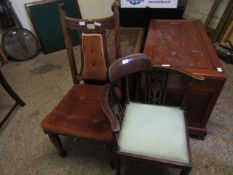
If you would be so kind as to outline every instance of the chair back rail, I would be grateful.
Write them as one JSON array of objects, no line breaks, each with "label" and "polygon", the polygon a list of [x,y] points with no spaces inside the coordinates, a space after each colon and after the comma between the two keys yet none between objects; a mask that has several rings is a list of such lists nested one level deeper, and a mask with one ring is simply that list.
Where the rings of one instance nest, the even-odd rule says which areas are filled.
[{"label": "chair back rail", "polygon": [[[194,75],[177,68],[157,66],[151,68],[151,64],[150,59],[143,54],[134,54],[117,60],[112,63],[109,69],[109,78],[112,84],[106,84],[102,92],[100,101],[102,109],[110,121],[113,134],[113,138],[112,142],[114,145],[114,150],[117,156],[120,156],[116,159],[118,175],[120,172],[119,157],[136,158],[142,160],[147,160],[183,169],[180,174],[188,174],[192,167],[191,154],[189,140],[188,136],[187,121],[185,114],[187,107],[187,102],[189,90],[191,89],[192,82],[198,80],[204,80],[204,77]],[[165,159],[154,156],[148,156],[148,152],[144,150],[144,155],[141,150],[134,152],[135,151],[133,146],[129,146],[127,143],[124,148],[123,136],[125,139],[125,143],[130,141],[130,137],[134,137],[135,132],[131,132],[142,123],[143,127],[139,128],[138,132],[144,131],[146,124],[136,118],[145,117],[147,121],[152,121],[146,117],[148,108],[137,116],[137,114],[130,112],[125,114],[123,109],[114,87],[120,82],[122,86],[121,91],[121,98],[125,98],[123,105],[127,105],[128,101],[136,101],[142,103],[146,103],[166,106],[166,92],[169,87],[169,80],[170,76],[175,74],[177,76],[185,76],[186,78],[180,82],[183,88],[183,99],[180,105],[184,111],[174,108],[168,107],[169,110],[172,109],[179,111],[176,117],[179,119],[184,117],[184,121],[180,121],[180,123],[173,123],[173,121],[167,124],[170,128],[172,123],[174,129],[180,128],[180,124],[184,122],[184,129],[178,131],[186,133],[184,135],[186,140],[186,144],[187,158],[186,162],[179,161],[179,159]],[[173,138],[174,135],[164,132],[165,133],[164,137],[169,136]],[[143,133],[142,138],[151,132],[150,128],[147,133]],[[160,114],[156,113],[155,117],[162,117],[166,117],[166,115],[159,116]],[[136,123],[134,123],[132,115],[135,115]],[[133,124],[131,128],[129,124],[130,120]],[[150,114],[149,118],[154,116],[154,113]],[[171,146],[169,153],[174,149]],[[126,114],[126,119],[124,122],[123,120]],[[145,148],[148,149],[147,144],[145,144]],[[126,128],[128,128],[129,132],[126,132]],[[148,144],[154,145],[152,142]],[[135,141],[133,138],[131,141]],[[121,129],[122,122],[123,124]],[[161,107],[155,106],[159,108]]]},{"label": "chair back rail", "polygon": [[169,77],[174,74],[185,77],[183,83],[182,81],[183,91],[182,99],[179,105],[182,109],[186,110],[187,108],[188,95],[190,90],[192,86],[193,81],[197,81],[204,80],[204,77],[199,76],[191,75],[185,72],[185,73],[177,68],[152,67],[150,70],[138,73],[139,74],[131,75],[135,77],[130,79],[129,80],[128,82],[129,86],[127,86],[128,90],[124,90],[129,92],[129,96],[128,98],[132,101],[136,101],[151,104],[162,105],[166,105],[167,99],[166,101],[167,90],[170,88],[168,87],[169,81]]}]

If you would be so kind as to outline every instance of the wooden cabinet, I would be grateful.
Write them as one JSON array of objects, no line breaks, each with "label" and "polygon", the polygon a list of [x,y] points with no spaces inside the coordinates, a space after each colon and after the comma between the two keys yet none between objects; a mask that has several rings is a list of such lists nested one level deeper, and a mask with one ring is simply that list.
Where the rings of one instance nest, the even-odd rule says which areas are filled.
[{"label": "wooden cabinet", "polygon": [[[188,108],[187,112],[190,135],[194,135],[204,137],[207,133],[207,125],[209,118],[223,86],[226,80],[226,75],[223,69],[223,67],[217,56],[209,39],[200,21],[196,20],[151,20],[150,23],[144,49],[144,53],[151,58],[152,65],[167,65],[173,67],[178,67],[191,73],[204,76],[206,80],[193,83],[191,91],[188,97]],[[182,96],[183,86],[182,87],[183,76],[173,74],[169,78],[169,82],[167,92],[167,104],[175,104],[180,102]]]}]

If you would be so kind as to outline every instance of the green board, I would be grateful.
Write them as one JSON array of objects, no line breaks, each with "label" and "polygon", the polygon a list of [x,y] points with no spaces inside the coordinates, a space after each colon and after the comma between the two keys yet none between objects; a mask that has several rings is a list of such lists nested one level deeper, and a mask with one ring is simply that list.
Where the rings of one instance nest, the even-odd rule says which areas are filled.
[{"label": "green board", "polygon": [[[80,12],[78,7],[77,0],[47,0],[43,1],[35,2],[33,3],[29,3],[25,4],[26,7],[37,35],[40,41],[41,46],[44,53],[48,53],[62,49],[66,48],[65,47],[64,39],[60,21],[58,5],[61,3],[65,3],[65,9],[67,13],[67,15],[73,17],[77,18],[81,18]],[[75,45],[79,44],[79,40],[78,35],[75,31],[72,31],[71,33],[73,44]]]}]

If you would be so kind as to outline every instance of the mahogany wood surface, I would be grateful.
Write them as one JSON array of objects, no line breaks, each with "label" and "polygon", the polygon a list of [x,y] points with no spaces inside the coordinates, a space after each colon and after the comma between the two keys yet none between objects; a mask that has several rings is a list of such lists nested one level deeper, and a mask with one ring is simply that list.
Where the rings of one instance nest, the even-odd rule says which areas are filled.
[{"label": "mahogany wood surface", "polygon": [[[222,65],[214,50],[212,45],[200,21],[196,20],[151,20],[150,23],[143,53],[151,58],[152,66],[159,66],[163,65],[178,68],[188,73],[196,75],[204,76],[205,80],[201,82],[194,82],[188,97],[188,105],[189,107],[187,112],[188,120],[188,126],[190,135],[194,135],[204,137],[207,133],[207,125],[209,118],[223,86],[227,78]],[[168,77],[167,104],[176,104],[180,102],[183,89],[184,80],[182,76],[175,74]]]},{"label": "mahogany wood surface", "polygon": [[112,136],[109,122],[101,109],[99,101],[99,96],[104,86],[96,85],[87,85],[75,84],[66,95],[60,102],[43,120],[41,124],[46,133],[47,132],[57,133],[61,134],[76,137],[81,137],[99,140],[102,141],[111,142]]}]

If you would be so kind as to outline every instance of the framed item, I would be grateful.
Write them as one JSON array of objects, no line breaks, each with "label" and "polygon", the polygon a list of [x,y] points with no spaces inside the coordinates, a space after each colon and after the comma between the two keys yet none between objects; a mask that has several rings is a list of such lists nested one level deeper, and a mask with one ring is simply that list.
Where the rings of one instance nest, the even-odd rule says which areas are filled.
[{"label": "framed item", "polygon": [[[64,39],[60,21],[58,6],[60,3],[64,3],[66,11],[67,11],[67,15],[77,18],[81,18],[81,16],[77,1],[78,0],[43,0],[45,1],[41,1],[29,3],[25,4],[27,10],[31,19],[33,25],[40,42],[42,49],[43,53],[48,53],[62,49],[66,48],[65,47]],[[79,38],[77,33],[73,31],[72,36],[72,40],[74,45],[80,44],[79,43]]]},{"label": "framed item", "polygon": [[34,57],[37,55],[39,48],[39,43],[36,37],[33,33],[26,29],[21,27],[12,27],[14,28],[10,28],[3,34],[2,41],[2,46],[4,51],[8,57],[16,61],[22,61],[33,58]]},{"label": "framed item", "polygon": [[226,48],[233,50],[233,20],[230,25],[224,35],[222,39],[221,40],[220,45]]},{"label": "framed item", "polygon": [[[218,40],[221,35],[225,32],[233,18],[233,5],[232,0],[220,1],[222,0],[215,0],[204,24],[209,35],[212,39],[214,41]],[[216,16],[220,16],[220,19],[216,18]]]}]

